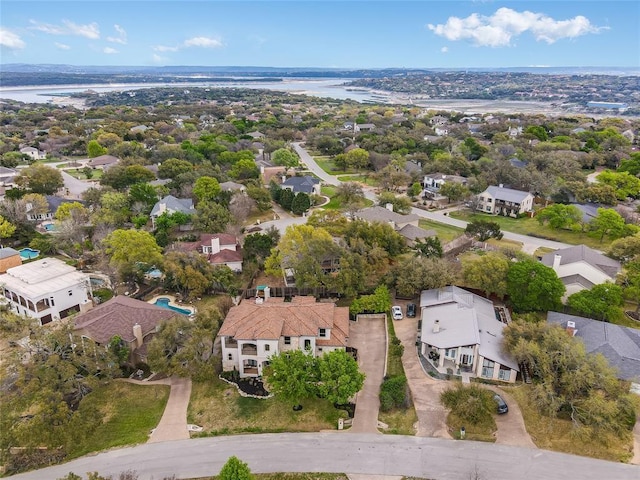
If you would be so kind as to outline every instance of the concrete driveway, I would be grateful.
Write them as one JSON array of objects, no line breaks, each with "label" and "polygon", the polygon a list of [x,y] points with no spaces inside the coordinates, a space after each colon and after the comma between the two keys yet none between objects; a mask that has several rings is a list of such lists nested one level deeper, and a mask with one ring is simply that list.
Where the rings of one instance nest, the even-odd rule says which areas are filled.
[{"label": "concrete driveway", "polygon": [[350,327],[349,341],[350,345],[358,349],[358,363],[361,370],[366,376],[363,388],[356,396],[356,409],[353,421],[349,433],[379,433],[378,428],[379,396],[380,386],[383,379],[386,362],[386,328],[383,315],[371,318],[361,318],[356,322],[351,322]]}]

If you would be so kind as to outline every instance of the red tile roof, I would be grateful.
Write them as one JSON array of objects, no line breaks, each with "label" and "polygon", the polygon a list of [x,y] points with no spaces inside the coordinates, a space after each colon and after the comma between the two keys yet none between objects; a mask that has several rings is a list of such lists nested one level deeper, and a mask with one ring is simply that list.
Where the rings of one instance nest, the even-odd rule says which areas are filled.
[{"label": "red tile roof", "polygon": [[[315,336],[317,345],[334,346],[346,346],[349,333],[349,318],[348,307],[337,307],[332,303],[318,303],[314,297],[299,296],[293,298],[291,302],[284,302],[284,298],[270,298],[260,305],[251,300],[245,300],[241,304],[230,309],[219,332],[219,336],[231,336],[238,340],[275,340],[285,336]],[[331,329],[330,339],[318,339],[319,328]]]}]

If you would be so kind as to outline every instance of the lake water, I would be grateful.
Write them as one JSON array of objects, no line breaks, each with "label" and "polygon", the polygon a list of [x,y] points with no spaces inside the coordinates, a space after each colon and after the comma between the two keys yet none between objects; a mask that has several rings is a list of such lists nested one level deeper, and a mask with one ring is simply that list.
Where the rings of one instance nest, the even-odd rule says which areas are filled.
[{"label": "lake water", "polygon": [[380,96],[365,90],[350,91],[343,85],[349,79],[286,79],[280,82],[248,82],[238,79],[237,81],[223,82],[184,83],[126,84],[80,85],[56,86],[10,87],[0,87],[0,99],[10,99],[28,103],[43,103],[54,102],[62,105],[76,102],[67,102],[65,97],[71,94],[90,90],[100,93],[116,91],[130,91],[144,88],[165,87],[172,87],[189,89],[204,88],[225,88],[264,89],[304,94],[320,97],[340,99],[350,99],[361,102],[366,101],[370,102],[377,101],[384,103]]}]

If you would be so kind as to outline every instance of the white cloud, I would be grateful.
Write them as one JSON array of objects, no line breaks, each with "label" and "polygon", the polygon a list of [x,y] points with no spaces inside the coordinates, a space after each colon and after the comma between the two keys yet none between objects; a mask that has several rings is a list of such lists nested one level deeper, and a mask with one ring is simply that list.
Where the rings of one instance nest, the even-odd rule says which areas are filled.
[{"label": "white cloud", "polygon": [[106,47],[103,49],[103,53],[108,54],[115,54],[119,53],[118,50],[115,49],[111,47]]},{"label": "white cloud", "polygon": [[219,48],[225,46],[220,39],[213,38],[207,37],[193,37],[186,40],[180,44],[175,46],[168,46],[162,45],[154,46],[152,50],[159,52],[175,52],[182,49],[187,48],[195,47],[206,48]]},{"label": "white cloud", "polygon": [[445,47],[442,47],[440,51],[442,52],[440,53],[448,53],[448,47],[444,46]]},{"label": "white cloud", "polygon": [[95,40],[100,38],[99,25],[95,22],[83,25],[67,20],[63,20],[61,25],[42,23],[35,20],[30,20],[31,25],[31,29],[40,31],[54,35],[75,35],[84,37]]},{"label": "white cloud", "polygon": [[223,46],[222,42],[218,39],[205,37],[194,37],[187,40],[183,43],[184,48],[191,47],[214,48],[218,48]]},{"label": "white cloud", "polygon": [[54,44],[58,49],[63,50],[68,50],[72,48],[68,45],[57,42],[54,42]]},{"label": "white cloud", "polygon": [[485,46],[498,47],[511,45],[512,39],[528,31],[532,33],[537,41],[545,41],[548,45],[564,38],[573,38],[591,33],[597,33],[607,27],[596,27],[585,17],[580,15],[568,20],[556,20],[544,14],[527,11],[520,12],[504,7],[498,9],[492,16],[485,16],[474,13],[465,18],[449,17],[445,24],[428,24],[427,28],[436,34],[452,41],[467,40],[478,46]]},{"label": "white cloud", "polygon": [[164,57],[160,55],[156,54],[153,54],[152,57],[153,62],[156,63],[165,63],[169,60],[168,57]]},{"label": "white cloud", "polygon": [[115,24],[114,27],[118,35],[116,36],[111,36],[107,37],[107,41],[114,43],[125,44],[127,44],[127,33],[124,28],[123,28],[119,25]]},{"label": "white cloud", "polygon": [[7,49],[14,50],[21,49],[25,47],[25,43],[20,37],[20,36],[0,26],[0,46]]}]

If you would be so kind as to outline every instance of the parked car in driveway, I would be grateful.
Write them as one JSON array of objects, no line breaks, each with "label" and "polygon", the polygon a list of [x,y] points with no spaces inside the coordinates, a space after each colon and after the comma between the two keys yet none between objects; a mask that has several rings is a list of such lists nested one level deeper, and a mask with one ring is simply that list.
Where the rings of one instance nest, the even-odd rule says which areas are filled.
[{"label": "parked car in driveway", "polygon": [[498,393],[494,394],[494,400],[496,401],[497,405],[497,413],[500,414],[504,414],[508,412],[508,406],[504,400]]},{"label": "parked car in driveway", "polygon": [[406,309],[407,317],[408,317],[412,318],[416,316],[417,307],[416,304],[412,303],[408,303],[410,304],[407,304],[407,311]]},{"label": "parked car in driveway", "polygon": [[392,307],[392,318],[395,320],[401,320],[403,319],[403,315],[402,308],[399,306],[396,305]]}]

